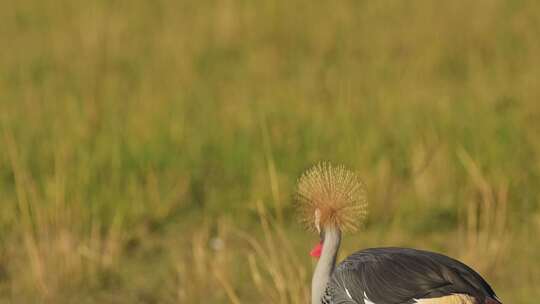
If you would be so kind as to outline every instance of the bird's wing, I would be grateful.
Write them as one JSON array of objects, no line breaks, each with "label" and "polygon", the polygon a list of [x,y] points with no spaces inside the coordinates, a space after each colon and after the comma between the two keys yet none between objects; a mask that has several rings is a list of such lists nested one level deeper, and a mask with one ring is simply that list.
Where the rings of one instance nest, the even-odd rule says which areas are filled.
[{"label": "bird's wing", "polygon": [[382,304],[413,303],[421,303],[420,299],[429,299],[440,298],[458,294],[468,295],[473,298],[479,303],[483,303],[487,300],[497,299],[494,293],[488,284],[472,269],[460,262],[440,254],[419,250],[403,248],[374,248],[360,251],[350,256],[339,265],[334,272],[330,284],[333,303]]}]

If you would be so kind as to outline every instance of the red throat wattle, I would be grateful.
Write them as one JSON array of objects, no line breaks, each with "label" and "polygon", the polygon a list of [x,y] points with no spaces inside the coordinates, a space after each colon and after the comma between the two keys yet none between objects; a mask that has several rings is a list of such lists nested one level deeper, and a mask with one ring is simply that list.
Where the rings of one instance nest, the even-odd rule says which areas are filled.
[{"label": "red throat wattle", "polygon": [[323,242],[321,241],[311,250],[310,255],[313,257],[318,258],[320,257],[322,252]]}]

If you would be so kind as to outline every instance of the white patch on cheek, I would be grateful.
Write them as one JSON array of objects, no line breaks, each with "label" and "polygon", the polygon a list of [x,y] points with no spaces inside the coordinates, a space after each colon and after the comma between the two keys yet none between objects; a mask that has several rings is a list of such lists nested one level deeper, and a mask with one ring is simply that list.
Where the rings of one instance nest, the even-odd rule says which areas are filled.
[{"label": "white patch on cheek", "polygon": [[321,214],[319,213],[321,213],[319,209],[316,209],[315,212],[315,224],[316,228],[319,233],[321,232],[320,225],[320,220]]}]

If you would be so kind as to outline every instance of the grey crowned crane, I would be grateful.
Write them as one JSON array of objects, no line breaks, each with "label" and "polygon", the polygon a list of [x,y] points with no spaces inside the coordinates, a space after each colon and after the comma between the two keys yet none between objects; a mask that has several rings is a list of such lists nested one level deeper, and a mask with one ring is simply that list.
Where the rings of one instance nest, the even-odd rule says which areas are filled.
[{"label": "grey crowned crane", "polygon": [[311,304],[341,303],[346,304],[407,304],[411,303],[432,304],[501,304],[491,287],[479,274],[465,264],[444,255],[427,251],[396,247],[364,249],[349,256],[336,267],[336,259],[340,244],[342,231],[355,230],[359,222],[366,217],[367,201],[363,185],[355,174],[341,166],[333,166],[327,163],[322,163],[305,172],[298,182],[297,202],[303,221],[311,228],[319,233],[321,242],[310,252],[312,256],[319,258],[312,278]]}]

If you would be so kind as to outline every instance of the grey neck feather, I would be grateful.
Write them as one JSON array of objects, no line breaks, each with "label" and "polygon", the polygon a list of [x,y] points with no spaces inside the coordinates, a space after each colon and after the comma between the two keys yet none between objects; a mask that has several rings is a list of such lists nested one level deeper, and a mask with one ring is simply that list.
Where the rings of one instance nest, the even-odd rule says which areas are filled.
[{"label": "grey neck feather", "polygon": [[324,293],[335,266],[336,259],[340,244],[341,238],[341,233],[339,229],[335,227],[327,227],[324,232],[324,240],[321,255],[314,272],[312,282],[312,304],[321,304]]}]

